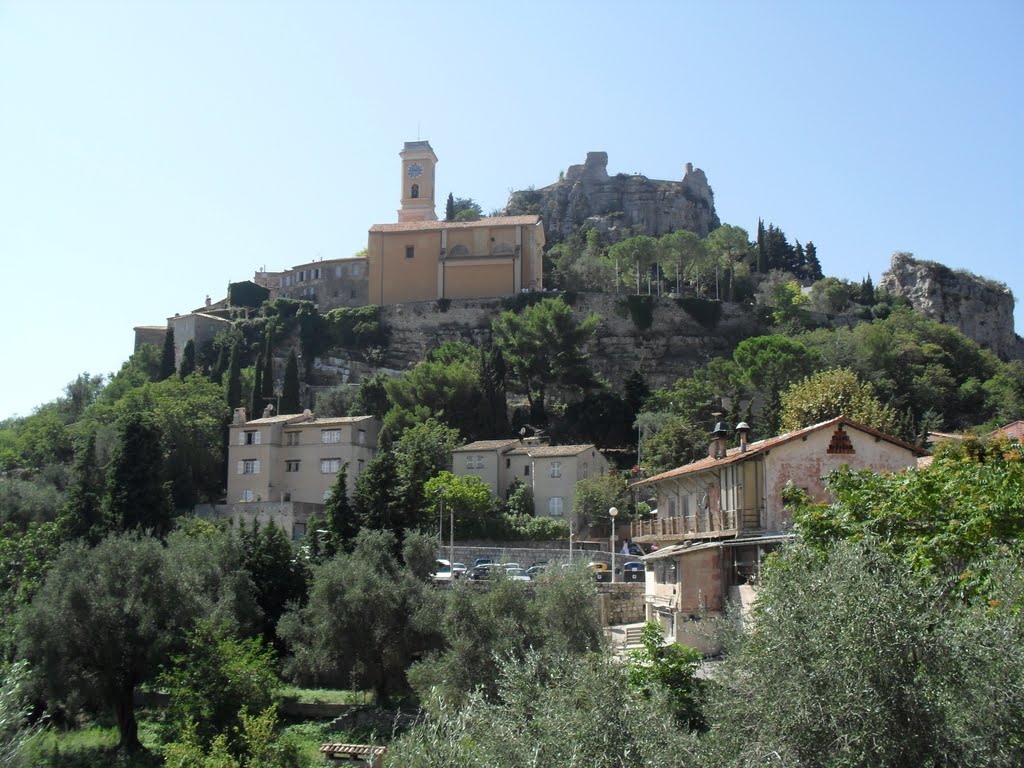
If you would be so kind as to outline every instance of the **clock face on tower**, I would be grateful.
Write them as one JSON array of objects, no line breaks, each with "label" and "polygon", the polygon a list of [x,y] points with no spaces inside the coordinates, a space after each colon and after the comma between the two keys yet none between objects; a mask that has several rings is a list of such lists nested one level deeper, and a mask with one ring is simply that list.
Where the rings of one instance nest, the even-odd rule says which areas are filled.
[{"label": "clock face on tower", "polygon": [[421,164],[413,162],[415,163],[410,164],[407,171],[409,178],[417,178],[422,175],[423,171],[423,167]]}]

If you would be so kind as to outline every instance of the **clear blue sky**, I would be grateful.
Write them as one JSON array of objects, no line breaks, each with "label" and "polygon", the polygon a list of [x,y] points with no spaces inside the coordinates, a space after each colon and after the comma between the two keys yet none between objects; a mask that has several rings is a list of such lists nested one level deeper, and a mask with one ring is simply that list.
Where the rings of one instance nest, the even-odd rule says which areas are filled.
[{"label": "clear blue sky", "polygon": [[759,217],[780,226],[791,240],[814,241],[826,275],[878,279],[896,250],[996,278],[1024,297],[1021,228],[1024,211],[1024,3],[1017,0],[974,2],[518,2],[514,3],[278,2],[65,2],[0,0],[0,249],[5,299],[1,419],[53,400],[79,372],[110,373],[131,354],[134,325],[155,325],[225,294],[227,282],[310,260],[347,256],[363,248],[370,225],[395,220],[399,199],[399,152],[405,140],[427,139],[439,157],[438,193],[474,198],[488,211],[503,206],[510,190],[547,184],[594,149],[609,152],[609,171],[679,179],[687,161],[707,172],[721,220],[754,231]]}]

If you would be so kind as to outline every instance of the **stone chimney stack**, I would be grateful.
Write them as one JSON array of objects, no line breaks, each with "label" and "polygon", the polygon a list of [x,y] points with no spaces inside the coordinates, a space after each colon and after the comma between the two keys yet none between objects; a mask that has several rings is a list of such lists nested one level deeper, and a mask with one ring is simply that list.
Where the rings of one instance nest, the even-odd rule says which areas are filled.
[{"label": "stone chimney stack", "polygon": [[246,409],[243,407],[239,407],[234,409],[233,416],[233,425],[243,425],[247,422]]}]

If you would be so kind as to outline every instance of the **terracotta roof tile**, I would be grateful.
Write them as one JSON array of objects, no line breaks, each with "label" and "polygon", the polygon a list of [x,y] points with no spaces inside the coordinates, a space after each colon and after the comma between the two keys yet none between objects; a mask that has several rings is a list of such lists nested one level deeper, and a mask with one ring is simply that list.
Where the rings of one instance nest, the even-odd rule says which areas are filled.
[{"label": "terracotta roof tile", "polygon": [[475,451],[484,451],[499,450],[508,446],[519,443],[518,439],[513,438],[511,439],[483,440],[477,441],[455,448],[454,452]]},{"label": "terracotta roof tile", "polygon": [[787,433],[748,444],[745,452],[738,447],[728,449],[724,457],[718,458],[709,456],[688,464],[633,483],[634,487],[661,480],[702,471],[714,467],[719,467],[763,453],[776,446],[804,436],[812,432],[841,425],[851,427],[896,445],[903,447],[919,456],[927,455],[927,451],[900,439],[851,420],[843,416],[839,416],[827,421]]},{"label": "terracotta roof tile", "polygon": [[480,227],[497,227],[501,226],[534,225],[540,223],[540,217],[536,215],[522,215],[520,216],[488,217],[473,221],[464,222],[432,221],[415,221],[380,224],[375,224],[370,228],[369,232],[394,232],[425,231],[449,229],[466,229]]}]

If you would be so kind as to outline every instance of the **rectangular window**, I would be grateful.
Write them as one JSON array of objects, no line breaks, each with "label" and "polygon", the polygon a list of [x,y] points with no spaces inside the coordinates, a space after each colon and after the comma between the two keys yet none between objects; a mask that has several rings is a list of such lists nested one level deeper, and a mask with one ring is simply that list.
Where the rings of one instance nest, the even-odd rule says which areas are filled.
[{"label": "rectangular window", "polygon": [[250,459],[248,460],[242,460],[238,462],[238,474],[251,475],[259,474],[260,466],[259,460],[254,460]]},{"label": "rectangular window", "polygon": [[524,470],[523,475],[527,478],[530,474],[530,466],[531,465],[528,464],[524,465]]},{"label": "rectangular window", "polygon": [[549,515],[554,516],[562,516],[563,512],[563,499],[560,497],[551,497],[549,501]]},{"label": "rectangular window", "polygon": [[324,459],[321,459],[320,466],[321,464],[321,473],[326,474],[336,474],[340,471],[341,463],[340,458],[328,458]]},{"label": "rectangular window", "polygon": [[244,489],[242,493],[241,501],[246,502],[252,502],[254,498],[254,494],[253,490],[249,489]]},{"label": "rectangular window", "polygon": [[405,252],[405,256],[408,260],[414,258],[414,246],[406,246]]},{"label": "rectangular window", "polygon": [[511,460],[510,458],[506,458],[506,469],[510,468],[511,464]]},{"label": "rectangular window", "polygon": [[240,444],[251,445],[261,445],[260,432],[258,431],[246,431],[244,434],[244,441]]},{"label": "rectangular window", "polygon": [[357,474],[362,472],[365,466],[365,461],[362,459],[358,459],[357,462]]},{"label": "rectangular window", "polygon": [[313,274],[312,279],[319,279],[321,274],[321,272],[320,268],[316,268],[313,270]]},{"label": "rectangular window", "polygon": [[289,473],[299,472],[300,462],[299,460],[286,460],[286,472]]},{"label": "rectangular window", "polygon": [[557,461],[552,461],[550,464],[550,477],[555,478],[561,477],[561,463]]},{"label": "rectangular window", "polygon": [[673,518],[677,516],[677,509],[675,497],[668,500],[668,517]]},{"label": "rectangular window", "polygon": [[286,443],[287,446],[296,446],[300,444],[300,437],[301,433],[297,431],[293,431],[285,433]]},{"label": "rectangular window", "polygon": [[361,274],[361,264],[354,264],[351,268],[351,273],[352,277],[359,277]]},{"label": "rectangular window", "polygon": [[306,523],[293,523],[292,536],[293,541],[298,541],[302,539],[305,535],[306,531]]},{"label": "rectangular window", "polygon": [[342,266],[339,265],[335,267],[335,277],[337,278],[341,278],[342,276]]},{"label": "rectangular window", "polygon": [[358,429],[358,434],[357,441],[359,445],[365,445],[366,439],[366,430],[362,429]]},{"label": "rectangular window", "polygon": [[322,444],[336,444],[341,442],[341,430],[322,430],[321,439],[322,437]]}]

